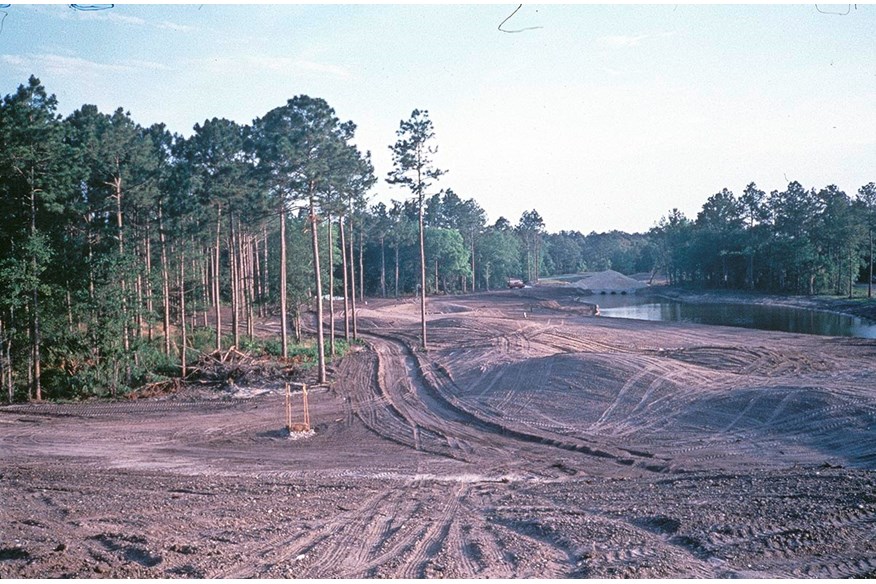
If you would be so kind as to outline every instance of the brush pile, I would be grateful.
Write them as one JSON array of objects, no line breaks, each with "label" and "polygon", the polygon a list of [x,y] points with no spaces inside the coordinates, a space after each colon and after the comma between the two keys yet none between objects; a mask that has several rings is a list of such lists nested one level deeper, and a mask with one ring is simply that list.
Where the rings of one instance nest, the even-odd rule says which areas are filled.
[{"label": "brush pile", "polygon": [[266,381],[278,381],[287,379],[293,376],[299,369],[301,358],[296,357],[285,360],[267,355],[253,355],[239,351],[233,346],[226,350],[217,350],[207,354],[202,354],[197,363],[191,370],[189,378],[197,379],[200,383],[227,385],[249,385]]}]

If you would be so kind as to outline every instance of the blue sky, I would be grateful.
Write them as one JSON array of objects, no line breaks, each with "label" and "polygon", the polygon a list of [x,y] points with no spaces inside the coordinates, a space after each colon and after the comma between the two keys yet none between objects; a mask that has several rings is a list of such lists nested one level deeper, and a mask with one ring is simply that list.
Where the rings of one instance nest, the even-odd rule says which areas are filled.
[{"label": "blue sky", "polygon": [[7,95],[34,73],[58,99],[64,115],[90,102],[106,112],[124,106],[141,125],[163,122],[173,131],[189,136],[193,124],[218,116],[246,124],[299,93],[325,98],[341,118],[358,124],[356,143],[372,152],[379,181],[373,190],[375,202],[409,196],[382,181],[391,166],[389,149],[400,121],[417,108],[428,109],[436,130],[439,166],[449,171],[437,185],[478,200],[493,222],[501,215],[516,223],[523,211],[537,208],[550,231],[645,231],[675,206],[693,218],[707,197],[725,187],[739,193],[753,180],[764,190],[783,189],[791,179],[816,189],[834,183],[851,195],[876,176],[876,5],[524,5],[503,27],[520,33],[502,33],[496,28],[518,5],[125,5],[98,12],[79,12],[64,4],[8,5],[0,37],[0,93]]}]

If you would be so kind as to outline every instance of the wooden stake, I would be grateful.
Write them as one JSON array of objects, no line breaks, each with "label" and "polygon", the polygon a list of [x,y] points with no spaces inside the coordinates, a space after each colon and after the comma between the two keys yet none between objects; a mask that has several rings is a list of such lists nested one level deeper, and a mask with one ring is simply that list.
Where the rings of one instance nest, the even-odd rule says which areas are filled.
[{"label": "wooden stake", "polygon": [[306,384],[302,384],[303,398],[304,422],[305,427],[305,431],[310,432],[310,421],[308,404],[307,389]]},{"label": "wooden stake", "polygon": [[288,382],[285,385],[285,410],[286,424],[287,430],[291,433],[292,429],[291,408],[291,399],[290,386]]}]

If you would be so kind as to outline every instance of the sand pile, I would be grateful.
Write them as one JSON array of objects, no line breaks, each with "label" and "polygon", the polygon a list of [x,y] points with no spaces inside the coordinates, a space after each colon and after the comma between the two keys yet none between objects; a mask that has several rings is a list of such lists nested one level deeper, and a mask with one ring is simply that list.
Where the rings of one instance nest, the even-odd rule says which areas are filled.
[{"label": "sand pile", "polygon": [[647,284],[624,275],[614,270],[606,270],[585,277],[573,284],[573,286],[583,289],[598,291],[604,290],[609,291],[632,291],[647,287]]}]

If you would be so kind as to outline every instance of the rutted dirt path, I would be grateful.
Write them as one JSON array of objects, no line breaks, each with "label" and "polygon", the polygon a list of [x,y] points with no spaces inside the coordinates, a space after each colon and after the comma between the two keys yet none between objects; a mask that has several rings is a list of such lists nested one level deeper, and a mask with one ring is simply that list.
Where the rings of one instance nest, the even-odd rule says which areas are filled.
[{"label": "rutted dirt path", "polygon": [[418,350],[418,307],[411,301],[371,300],[360,308],[363,348],[336,364],[331,387],[310,394],[315,436],[290,441],[282,432],[283,398],[276,386],[249,398],[183,392],[167,399],[112,403],[0,407],[0,577],[470,577],[873,577],[876,570],[876,342],[680,324],[611,320],[581,316],[561,290],[538,289],[429,299],[430,350]]}]

